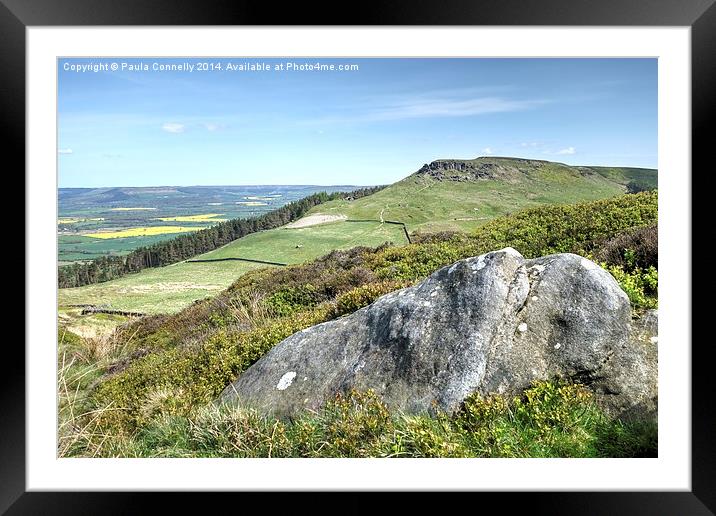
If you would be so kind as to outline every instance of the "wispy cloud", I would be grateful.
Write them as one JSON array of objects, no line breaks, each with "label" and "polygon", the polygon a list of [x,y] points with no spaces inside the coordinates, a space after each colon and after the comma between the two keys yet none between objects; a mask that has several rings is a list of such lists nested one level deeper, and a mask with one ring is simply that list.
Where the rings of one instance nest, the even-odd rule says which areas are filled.
[{"label": "wispy cloud", "polygon": [[346,113],[311,121],[317,123],[373,122],[394,121],[422,118],[443,118],[476,116],[494,113],[504,113],[534,109],[551,101],[540,99],[514,99],[501,96],[482,96],[468,90],[444,90],[423,95],[406,95],[399,97],[393,95],[382,97],[365,99],[364,103],[347,108]]},{"label": "wispy cloud", "polygon": [[571,146],[560,150],[556,152],[556,154],[561,155],[572,155],[576,153],[576,149]]},{"label": "wispy cloud", "polygon": [[66,148],[64,149],[58,149],[58,154],[64,155],[73,154],[73,150],[70,148]]},{"label": "wispy cloud", "polygon": [[493,150],[489,147],[487,147],[483,149],[483,153],[488,154],[493,154]]},{"label": "wispy cloud", "polygon": [[224,123],[210,122],[192,122],[188,123],[164,122],[161,127],[165,132],[174,133],[183,133],[191,129],[203,129],[210,132],[216,132],[224,129],[228,126]]},{"label": "wispy cloud", "polygon": [[185,125],[180,123],[166,122],[160,127],[165,131],[171,133],[183,133],[185,130]]},{"label": "wispy cloud", "polygon": [[481,98],[461,99],[444,99],[436,98],[418,99],[376,109],[372,112],[366,113],[365,119],[369,121],[381,121],[398,120],[414,118],[439,117],[459,117],[474,116],[492,113],[520,111],[533,108],[545,102],[542,101],[530,100],[514,100],[497,97],[485,97]]},{"label": "wispy cloud", "polygon": [[205,130],[212,132],[215,132],[223,129],[227,126],[224,124],[210,122],[206,122],[201,124]]}]

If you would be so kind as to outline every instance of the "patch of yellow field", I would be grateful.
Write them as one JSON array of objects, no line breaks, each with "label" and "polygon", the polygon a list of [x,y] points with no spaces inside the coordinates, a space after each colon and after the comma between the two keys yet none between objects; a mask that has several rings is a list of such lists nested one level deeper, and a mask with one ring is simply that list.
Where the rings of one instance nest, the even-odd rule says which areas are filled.
[{"label": "patch of yellow field", "polygon": [[132,211],[151,210],[155,210],[158,208],[152,207],[120,207],[116,208],[111,208],[110,211]]},{"label": "patch of yellow field", "polygon": [[244,202],[237,202],[236,204],[247,206],[265,206],[268,204],[264,202],[252,201],[246,201]]},{"label": "patch of yellow field", "polygon": [[164,217],[156,218],[155,220],[178,222],[222,222],[228,219],[220,219],[214,218],[223,214],[212,213],[207,214],[191,215],[184,216]]},{"label": "patch of yellow field", "polygon": [[152,227],[144,227],[130,228],[114,231],[108,231],[91,233],[87,233],[82,236],[103,239],[122,238],[126,237],[145,236],[151,236],[163,234],[180,233],[204,229],[201,227],[169,226],[156,226]]}]

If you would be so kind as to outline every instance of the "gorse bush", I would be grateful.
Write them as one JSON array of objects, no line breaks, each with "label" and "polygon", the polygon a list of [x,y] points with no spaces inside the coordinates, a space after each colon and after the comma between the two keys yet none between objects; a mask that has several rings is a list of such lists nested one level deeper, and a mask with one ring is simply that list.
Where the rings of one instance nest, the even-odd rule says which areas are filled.
[{"label": "gorse bush", "polygon": [[374,302],[377,298],[390,292],[409,286],[410,282],[391,280],[384,280],[371,283],[357,287],[336,297],[331,316],[336,317],[354,312],[359,309],[367,306]]},{"label": "gorse bush", "polygon": [[586,203],[540,207],[523,210],[514,214],[495,219],[485,224],[469,235],[449,233],[443,233],[444,241],[436,237],[423,238],[423,242],[398,248],[390,248],[368,256],[366,262],[381,278],[415,280],[426,276],[438,268],[460,259],[511,246],[528,259],[555,253],[566,252],[586,254],[597,249],[598,243],[632,228],[654,223],[657,219],[657,193],[654,191]]},{"label": "gorse bush", "polygon": [[638,267],[633,268],[631,271],[626,270],[620,265],[615,266],[605,263],[600,264],[612,274],[629,298],[633,306],[640,308],[657,308],[658,302],[658,274],[657,269],[651,266],[644,270]]},{"label": "gorse bush", "polygon": [[[510,246],[529,258],[557,252],[573,252],[585,255],[598,253],[601,245],[632,228],[655,224],[657,217],[657,193],[653,191],[576,205],[538,207],[493,220],[471,234],[446,233],[420,238],[418,242],[402,247],[355,248],[347,251],[335,251],[313,262],[288,267],[253,270],[240,277],[232,286],[214,298],[197,302],[177,314],[143,318],[121,328],[114,336],[128,351],[123,356],[102,362],[100,374],[105,373],[88,398],[89,407],[96,412],[97,433],[123,436],[127,439],[152,427],[157,431],[158,421],[168,421],[177,432],[177,421],[186,421],[218,396],[221,391],[276,344],[296,332],[319,323],[354,312],[389,292],[414,284],[440,268],[461,259]],[[340,454],[387,454],[458,456],[468,446],[471,454],[483,449],[462,439],[454,442],[456,419],[403,419],[394,430],[383,427],[379,448],[368,446],[361,451],[335,440],[333,452]],[[605,264],[637,307],[656,305],[657,269],[641,268],[637,248],[633,268],[626,270],[615,264]],[[494,418],[489,436],[496,441],[481,453],[494,456],[518,453],[527,444],[517,440],[510,426],[519,419]],[[303,432],[307,440],[329,431],[314,419],[285,428],[285,439],[304,442],[294,434]],[[272,442],[272,452],[291,455],[324,453],[307,448],[283,448]],[[239,444],[222,441],[218,448],[244,450]],[[256,442],[263,438],[259,427],[252,426]],[[243,429],[248,423],[242,419],[232,422]],[[389,434],[393,437],[386,449],[382,440]],[[484,447],[493,441],[482,439],[479,446]],[[518,409],[520,404],[510,404],[510,412]],[[555,450],[556,441],[544,450]],[[492,410],[498,411],[498,400]]]}]

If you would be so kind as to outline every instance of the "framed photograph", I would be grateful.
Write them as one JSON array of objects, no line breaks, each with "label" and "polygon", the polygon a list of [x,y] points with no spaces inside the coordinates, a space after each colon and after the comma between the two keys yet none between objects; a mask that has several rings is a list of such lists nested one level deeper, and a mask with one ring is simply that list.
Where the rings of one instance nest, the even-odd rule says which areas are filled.
[{"label": "framed photograph", "polygon": [[439,6],[367,7],[348,26],[322,16],[223,2],[127,4],[2,1],[3,113],[9,127],[8,150],[24,162],[26,199],[26,335],[24,363],[5,378],[6,411],[0,436],[3,470],[0,508],[9,514],[128,511],[131,497],[114,491],[412,491],[521,492],[534,511],[556,513],[712,514],[716,501],[705,344],[692,341],[691,262],[692,169],[705,166],[707,121],[713,118],[715,8],[710,1],[665,3],[505,2],[496,7],[458,1]]}]

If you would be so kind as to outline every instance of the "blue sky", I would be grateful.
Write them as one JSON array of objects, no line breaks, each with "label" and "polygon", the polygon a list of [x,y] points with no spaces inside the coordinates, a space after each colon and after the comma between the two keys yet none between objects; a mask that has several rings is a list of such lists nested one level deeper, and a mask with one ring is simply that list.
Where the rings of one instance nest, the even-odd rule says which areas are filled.
[{"label": "blue sky", "polygon": [[[58,154],[60,187],[268,184],[382,184],[394,182],[419,169],[422,164],[440,158],[468,159],[486,155],[526,157],[582,165],[657,167],[657,59],[227,59],[60,59],[58,86]],[[358,70],[286,70],[286,64],[357,65]],[[266,71],[227,70],[227,63],[238,67],[261,62],[271,69]],[[149,70],[110,70],[111,63],[148,66]],[[194,65],[194,70],[156,70],[154,65]],[[70,68],[92,64],[104,66],[98,70],[75,71]],[[214,70],[198,71],[199,63],[213,63]]]}]

